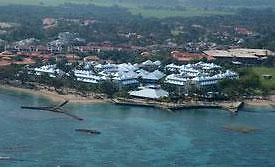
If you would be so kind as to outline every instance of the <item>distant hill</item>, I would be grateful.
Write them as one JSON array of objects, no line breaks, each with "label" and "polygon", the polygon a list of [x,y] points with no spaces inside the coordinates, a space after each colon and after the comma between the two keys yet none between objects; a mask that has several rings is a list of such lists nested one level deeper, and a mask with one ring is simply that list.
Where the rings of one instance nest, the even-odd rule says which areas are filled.
[{"label": "distant hill", "polygon": [[13,4],[20,5],[28,5],[51,6],[56,6],[68,3],[79,4],[93,4],[93,5],[106,7],[115,6],[123,7],[128,9],[128,11],[135,15],[141,15],[145,17],[165,18],[168,17],[187,17],[200,16],[223,15],[234,14],[237,10],[234,9],[247,7],[248,8],[275,8],[275,0],[0,0],[0,5],[9,5]]},{"label": "distant hill", "polygon": [[[102,1],[119,5],[132,5],[142,7],[140,6],[159,7],[184,7],[188,6],[199,7],[210,7],[208,8],[217,7],[267,7],[274,7],[275,9],[275,0],[100,0]],[[91,0],[91,2],[96,2],[99,0]]]},{"label": "distant hill", "polygon": [[160,7],[174,7],[182,4],[183,3],[179,1],[181,0],[110,0],[108,1],[113,1],[113,3],[120,4],[133,5],[141,7],[143,6]]},{"label": "distant hill", "polygon": [[184,6],[203,7],[252,7],[272,7],[272,5],[275,9],[275,0],[109,0],[112,1],[118,4],[123,4],[123,3],[139,5],[140,6],[146,6],[165,7],[175,7]]},{"label": "distant hill", "polygon": [[271,7],[275,8],[275,0],[180,0],[183,4],[190,5],[198,7],[258,7]]},{"label": "distant hill", "polygon": [[211,8],[222,7],[226,8],[227,7],[274,7],[275,9],[275,0],[11,0],[0,0],[0,5],[14,4],[33,5],[58,5],[66,3],[76,3],[81,4],[85,3],[94,4],[102,6],[110,6],[115,5],[134,8],[132,7],[154,7],[158,8],[162,7],[166,8],[177,7],[206,7]]}]

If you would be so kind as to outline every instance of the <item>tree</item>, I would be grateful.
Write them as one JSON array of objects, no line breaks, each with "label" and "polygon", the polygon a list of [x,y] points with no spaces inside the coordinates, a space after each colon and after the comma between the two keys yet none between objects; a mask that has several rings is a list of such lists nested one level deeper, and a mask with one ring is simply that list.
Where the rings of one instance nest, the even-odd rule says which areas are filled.
[{"label": "tree", "polygon": [[17,56],[13,59],[16,61],[23,61],[25,59],[21,56]]},{"label": "tree", "polygon": [[102,82],[102,84],[101,82],[99,86],[100,92],[104,93],[109,97],[113,97],[116,92],[118,92],[119,88],[118,88],[117,84],[116,84],[113,82],[109,80],[105,81]]},{"label": "tree", "polygon": [[238,79],[225,79],[219,82],[218,84],[218,88],[220,92],[226,95],[227,95],[228,98],[233,99],[239,98],[241,96],[248,96],[259,95],[259,92],[261,92],[261,95],[265,95],[269,93],[268,92],[269,89],[262,85],[262,84],[258,75],[256,74],[251,70],[247,68],[239,70],[239,74],[240,78]]},{"label": "tree", "polygon": [[57,62],[57,67],[56,65],[57,69],[59,69],[65,72],[66,73],[70,72],[70,70],[71,72],[73,67],[70,65],[68,65],[68,61],[65,59],[60,59],[62,60]]},{"label": "tree", "polygon": [[122,90],[120,91],[116,93],[115,92],[115,96],[125,98],[130,98],[130,95],[127,90]]},{"label": "tree", "polygon": [[27,81],[29,81],[29,75],[27,70],[25,69],[24,69],[18,72],[18,79],[21,80],[22,84],[23,84]]},{"label": "tree", "polygon": [[243,85],[240,85],[240,81],[238,80],[225,79],[223,80],[218,83],[218,87],[219,91],[230,99],[235,99],[239,97],[242,93],[242,88],[241,86]]},{"label": "tree", "polygon": [[[51,85],[54,87],[56,92],[61,93],[63,89],[62,89],[64,85],[63,80],[62,80],[59,78],[51,78],[50,82],[51,80]],[[60,90],[61,88],[61,92]]]}]

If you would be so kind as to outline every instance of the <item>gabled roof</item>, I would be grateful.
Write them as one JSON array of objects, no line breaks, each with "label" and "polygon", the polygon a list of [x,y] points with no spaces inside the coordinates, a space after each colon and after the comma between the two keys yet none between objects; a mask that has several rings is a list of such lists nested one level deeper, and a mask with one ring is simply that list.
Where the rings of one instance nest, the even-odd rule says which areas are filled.
[{"label": "gabled roof", "polygon": [[147,75],[140,76],[143,78],[141,79],[150,80],[159,80],[159,78],[152,73],[148,73]]},{"label": "gabled roof", "polygon": [[152,74],[156,76],[156,77],[160,79],[164,77],[165,75],[165,74],[158,70],[155,70]]},{"label": "gabled roof", "polygon": [[151,72],[146,71],[141,69],[141,70],[138,71],[139,74],[137,75],[143,79],[148,80],[159,80],[161,79],[166,75],[158,70],[154,70],[156,71],[149,73]]},{"label": "gabled roof", "polygon": [[154,62],[153,62],[156,66],[160,66],[161,64],[162,63],[158,60]]},{"label": "gabled roof", "polygon": [[154,62],[150,61],[152,60],[148,60],[144,62],[143,61],[142,65],[149,66],[155,65]]},{"label": "gabled roof", "polygon": [[128,71],[130,72],[120,72],[116,73],[114,78],[112,79],[119,80],[124,80],[137,79],[138,77],[137,73],[136,73],[132,71]]},{"label": "gabled roof", "polygon": [[162,63],[158,60],[153,62],[154,61],[148,60],[140,64],[143,66],[160,66],[161,64]]},{"label": "gabled roof", "polygon": [[118,71],[123,72],[125,72],[134,71],[136,70],[139,69],[130,63],[126,63],[128,64],[124,63],[122,64],[117,65],[118,67]]},{"label": "gabled roof", "polygon": [[176,65],[174,63],[166,65],[166,68],[180,68],[180,66]]},{"label": "gabled roof", "polygon": [[141,77],[149,74],[149,72],[145,70],[141,69],[136,71],[137,72],[139,77]]}]

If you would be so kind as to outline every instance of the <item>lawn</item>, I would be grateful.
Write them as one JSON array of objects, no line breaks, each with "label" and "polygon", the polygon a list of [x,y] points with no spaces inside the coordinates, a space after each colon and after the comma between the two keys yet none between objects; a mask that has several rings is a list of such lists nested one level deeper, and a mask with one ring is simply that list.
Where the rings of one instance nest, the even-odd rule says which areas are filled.
[{"label": "lawn", "polygon": [[[273,90],[275,90],[275,68],[261,67],[252,67],[251,70],[259,76],[262,83],[265,87],[268,87],[272,89]],[[272,79],[268,80],[269,79],[265,79],[264,80],[263,75],[272,75]]]},{"label": "lawn", "polygon": [[214,10],[209,10],[194,8],[187,8],[184,10],[179,10],[161,9],[153,9],[135,8],[129,8],[129,10],[131,13],[136,15],[139,14],[145,17],[165,18],[170,17],[186,17],[203,16],[220,15],[224,15],[233,14],[233,12],[222,11]]}]

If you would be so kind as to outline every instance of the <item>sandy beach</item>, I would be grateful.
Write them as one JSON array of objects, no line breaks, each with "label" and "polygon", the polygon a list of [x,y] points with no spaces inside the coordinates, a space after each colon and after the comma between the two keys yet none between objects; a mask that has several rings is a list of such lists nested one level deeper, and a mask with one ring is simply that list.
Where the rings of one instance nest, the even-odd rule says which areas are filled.
[{"label": "sandy beach", "polygon": [[260,99],[244,100],[244,102],[245,104],[253,106],[260,106],[258,107],[262,106],[271,107],[275,107],[275,95],[270,95],[267,100],[265,99]]},{"label": "sandy beach", "polygon": [[[55,91],[50,91],[46,89],[41,89],[37,90],[33,89],[22,88],[6,85],[0,85],[0,89],[8,90],[13,91],[25,93],[33,95],[38,96],[44,97],[54,102],[61,102],[67,100],[69,100],[71,104],[72,103],[94,104],[97,103],[107,103],[112,101],[110,99],[102,98],[95,98],[94,96],[90,96],[84,97],[79,95],[73,94],[69,94],[63,95],[59,94]],[[261,107],[259,106],[271,107],[275,106],[275,95],[271,95],[273,96],[270,96],[270,100],[261,100],[257,99],[249,100],[243,100],[243,102],[247,105]]]},{"label": "sandy beach", "polygon": [[244,102],[246,105],[255,106],[262,107],[260,106],[272,107],[274,105],[275,107],[275,99],[271,99],[273,100],[244,100]]},{"label": "sandy beach", "polygon": [[45,89],[41,89],[37,90],[32,89],[20,88],[7,85],[0,85],[0,89],[2,89],[19,92],[25,93],[37,96],[41,96],[46,98],[54,102],[61,102],[69,99],[70,103],[83,103],[87,104],[92,103],[105,103],[110,101],[107,99],[99,99],[92,96],[83,97],[83,96],[73,94],[61,95],[54,91],[50,91]]}]

